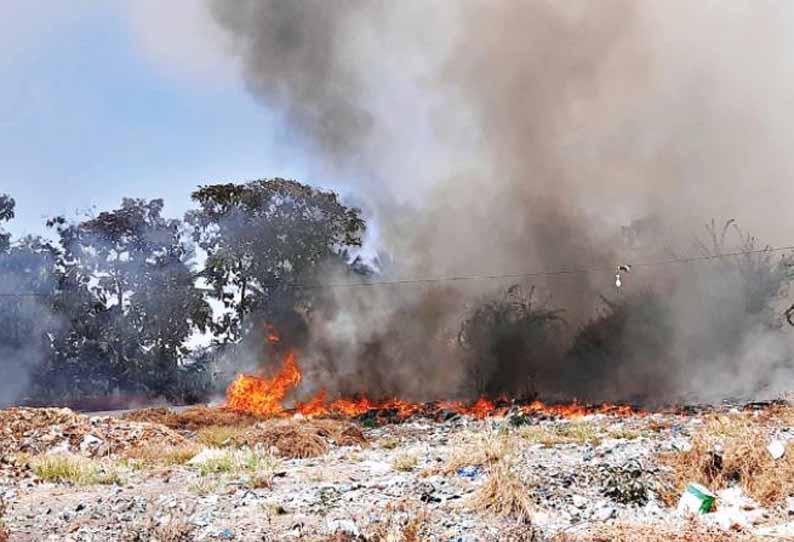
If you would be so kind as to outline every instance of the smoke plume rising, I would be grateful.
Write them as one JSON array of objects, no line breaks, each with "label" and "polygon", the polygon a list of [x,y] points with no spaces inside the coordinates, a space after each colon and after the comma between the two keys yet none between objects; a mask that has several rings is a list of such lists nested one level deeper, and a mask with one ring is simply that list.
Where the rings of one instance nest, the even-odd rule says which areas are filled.
[{"label": "smoke plume rising", "polygon": [[[620,263],[691,254],[693,237],[705,235],[703,222],[732,218],[767,243],[786,243],[786,219],[769,212],[791,195],[788,117],[791,60],[785,22],[794,12],[785,2],[698,3],[610,0],[603,2],[364,2],[353,0],[289,2],[249,0],[237,2],[214,0],[208,8],[229,37],[251,90],[268,107],[283,111],[293,132],[309,150],[312,183],[332,178],[363,199],[377,226],[380,246],[393,258],[392,276],[407,277],[596,268],[607,271],[532,280],[549,303],[566,311],[568,341],[597,313],[601,294],[614,295],[614,268]],[[767,324],[770,316],[750,308],[755,276],[708,265],[673,269],[642,268],[625,277],[625,292],[648,290],[661,298],[652,316],[629,312],[610,337],[622,343],[612,357],[582,373],[581,359],[542,349],[514,361],[537,367],[561,366],[537,383],[541,393],[597,399],[661,401],[682,397],[711,400],[720,394],[751,394],[766,389],[769,375],[791,379],[792,340]],[[466,310],[478,297],[500,295],[510,282],[485,281],[464,284],[336,291],[334,298],[311,322],[313,340],[306,352],[317,382],[336,383],[340,391],[365,391],[418,397],[447,396],[465,389],[466,356],[452,343]],[[629,245],[620,227],[647,216],[630,230],[640,241]],[[650,334],[664,331],[664,348],[649,348]],[[762,293],[771,305],[784,293],[779,289]]]}]

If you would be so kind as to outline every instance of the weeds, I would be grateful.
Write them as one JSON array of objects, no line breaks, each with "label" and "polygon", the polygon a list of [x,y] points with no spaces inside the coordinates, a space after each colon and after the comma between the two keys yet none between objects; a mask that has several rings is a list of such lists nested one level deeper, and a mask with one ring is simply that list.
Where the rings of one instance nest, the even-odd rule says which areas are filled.
[{"label": "weeds", "polygon": [[423,476],[438,474],[446,475],[457,472],[461,468],[469,466],[478,466],[482,467],[500,462],[505,457],[511,454],[516,446],[516,439],[509,434],[497,433],[488,433],[484,434],[476,434],[473,439],[460,442],[454,446],[454,452],[442,466],[430,468],[422,472]]},{"label": "weeds", "polygon": [[76,485],[118,484],[122,481],[118,470],[112,466],[82,457],[70,454],[37,455],[29,459],[29,466],[36,476],[48,482],[61,483],[68,483]]},{"label": "weeds", "polygon": [[126,455],[128,459],[132,460],[134,467],[159,465],[168,466],[183,465],[189,461],[198,454],[201,450],[199,446],[192,444],[187,444],[180,446],[161,446],[153,445],[131,449]]},{"label": "weeds", "polygon": [[222,484],[220,480],[212,478],[202,477],[197,480],[188,486],[188,490],[197,496],[204,497],[218,492]]},{"label": "weeds", "polygon": [[565,444],[573,444],[582,445],[587,444],[596,445],[600,443],[601,439],[599,435],[598,428],[591,424],[578,422],[565,424],[551,427],[543,426],[524,426],[518,429],[516,433],[520,437],[533,443],[542,445],[546,447],[552,447]]},{"label": "weeds", "polygon": [[703,428],[692,438],[692,448],[687,452],[661,454],[660,461],[671,469],[666,485],[662,488],[661,497],[670,505],[674,504],[679,494],[689,482],[698,482],[713,490],[721,489],[737,482],[746,494],[765,506],[773,505],[794,493],[794,446],[789,444],[783,457],[775,461],[766,448],[770,440],[770,430],[757,420],[747,415],[727,416],[713,416],[706,419]]},{"label": "weeds", "polygon": [[246,477],[246,486],[253,489],[269,488],[280,464],[279,459],[270,454],[254,449],[247,448],[240,450],[228,450],[209,458],[198,465],[199,476],[205,477],[215,474],[230,474]]},{"label": "weeds", "polygon": [[416,454],[406,453],[399,454],[392,459],[392,467],[396,470],[402,472],[409,472],[414,470],[419,465],[419,458]]},{"label": "weeds", "polygon": [[226,453],[213,457],[209,458],[198,465],[198,469],[201,476],[207,476],[212,474],[227,473],[231,472],[236,469],[237,464],[235,460],[233,452],[226,452]]},{"label": "weeds", "polygon": [[389,450],[396,448],[400,442],[397,438],[385,438],[379,443],[381,448]]},{"label": "weeds", "polygon": [[472,506],[477,510],[512,520],[517,524],[530,525],[533,507],[527,486],[508,462],[503,461],[493,466],[488,479],[483,485],[478,488],[474,495]]},{"label": "weeds", "polygon": [[607,434],[610,438],[623,440],[636,440],[644,436],[642,432],[636,430],[624,429],[619,430],[611,431]]},{"label": "weeds", "polygon": [[121,538],[122,542],[193,542],[195,539],[193,534],[195,529],[187,520],[181,517],[173,517],[164,523],[158,523],[152,515],[145,519],[129,526],[123,533]]},{"label": "weeds", "polygon": [[401,502],[395,505],[391,504],[387,505],[383,520],[369,527],[367,535],[364,539],[368,542],[425,542],[430,540],[430,530],[431,524],[427,510],[414,503]]},{"label": "weeds", "polygon": [[211,425],[198,430],[196,434],[196,440],[202,444],[211,447],[223,447],[232,443],[234,439],[242,434],[246,431],[247,427],[238,425]]}]

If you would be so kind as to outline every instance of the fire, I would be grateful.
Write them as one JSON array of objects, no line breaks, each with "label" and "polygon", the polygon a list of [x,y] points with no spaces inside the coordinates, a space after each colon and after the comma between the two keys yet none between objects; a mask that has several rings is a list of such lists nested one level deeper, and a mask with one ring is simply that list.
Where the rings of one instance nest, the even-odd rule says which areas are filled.
[{"label": "fire", "polygon": [[266,334],[266,340],[271,344],[280,342],[280,336],[277,329],[271,324],[265,324],[264,327]]},{"label": "fire", "polygon": [[[306,402],[299,402],[290,410],[283,404],[289,394],[298,387],[302,380],[302,374],[297,362],[296,351],[290,351],[283,357],[281,366],[273,376],[269,377],[242,374],[228,387],[226,407],[231,410],[263,416],[275,416],[299,413],[308,416],[324,416],[333,415],[347,417],[359,416],[373,411],[402,419],[421,413],[433,416],[448,412],[480,418],[504,414],[513,406],[507,398],[491,399],[484,397],[469,405],[459,401],[440,401],[428,404],[414,403],[395,398],[379,401],[374,401],[365,396],[350,398],[339,398],[329,402],[326,390],[321,390]],[[574,418],[592,414],[629,415],[642,413],[627,405],[610,405],[590,406],[576,402],[560,405],[548,405],[536,400],[535,402],[515,407],[524,414],[542,414],[570,418]],[[268,324],[264,327],[267,341],[272,344],[280,342],[280,336],[274,327]]]},{"label": "fire", "polygon": [[282,403],[290,391],[300,383],[302,376],[297,364],[295,352],[290,352],[285,357],[279,371],[271,379],[252,375],[241,375],[227,388],[227,406],[232,410],[266,416],[282,414],[285,410]]}]

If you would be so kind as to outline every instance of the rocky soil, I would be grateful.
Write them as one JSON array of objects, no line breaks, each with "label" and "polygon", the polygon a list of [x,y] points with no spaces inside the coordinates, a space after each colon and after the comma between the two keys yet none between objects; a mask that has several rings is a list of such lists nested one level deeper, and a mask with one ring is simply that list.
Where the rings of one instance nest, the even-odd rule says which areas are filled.
[{"label": "rocky soil", "polygon": [[[705,414],[663,413],[631,416],[593,415],[571,419],[513,414],[480,420],[459,415],[443,422],[418,418],[379,426],[295,418],[253,426],[255,420],[223,419],[221,424],[175,423],[170,428],[151,422],[86,417],[55,409],[0,411],[0,432],[3,436],[0,493],[7,506],[4,521],[12,541],[279,541],[357,541],[649,540],[794,540],[794,495],[785,495],[763,506],[745,494],[738,482],[717,490],[716,510],[692,519],[677,511],[668,494],[680,491],[663,456],[691,453],[694,438],[703,430]],[[781,445],[784,454],[794,455],[794,431],[781,420],[766,421],[769,442]],[[72,458],[95,476],[76,476],[58,462]],[[731,413],[751,419],[762,414]],[[783,459],[770,459],[771,468]]]}]

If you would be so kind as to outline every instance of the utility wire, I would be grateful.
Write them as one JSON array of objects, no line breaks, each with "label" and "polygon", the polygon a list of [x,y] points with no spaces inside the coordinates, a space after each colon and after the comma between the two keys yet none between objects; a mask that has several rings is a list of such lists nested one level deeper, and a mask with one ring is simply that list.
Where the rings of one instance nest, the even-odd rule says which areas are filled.
[{"label": "utility wire", "polygon": [[[332,283],[282,282],[263,283],[262,287],[284,287],[306,289],[335,288],[347,288],[381,286],[423,284],[449,282],[553,277],[585,274],[599,272],[614,272],[616,267],[593,266],[577,268],[546,271],[494,274],[455,275],[434,277],[399,279],[389,279],[370,281],[356,281]],[[755,254],[772,253],[788,251],[794,251],[794,245],[714,254],[635,263],[628,262],[631,268],[648,267],[658,267],[678,264],[697,263],[724,258],[744,256]],[[12,293],[0,293],[0,297],[48,297],[52,294],[30,292]]]},{"label": "utility wire", "polygon": [[[263,284],[263,286],[285,286],[309,289],[314,288],[333,288],[379,286],[464,281],[549,277],[584,274],[598,272],[614,272],[617,267],[592,266],[588,267],[547,271],[499,274],[479,274],[406,279],[391,279],[363,282],[320,283],[282,283],[276,282]],[[692,263],[730,257],[735,257],[763,253],[770,253],[786,251],[794,251],[794,245],[769,248],[715,254],[636,263],[629,263],[631,268],[640,267],[657,267],[675,264]]]}]

